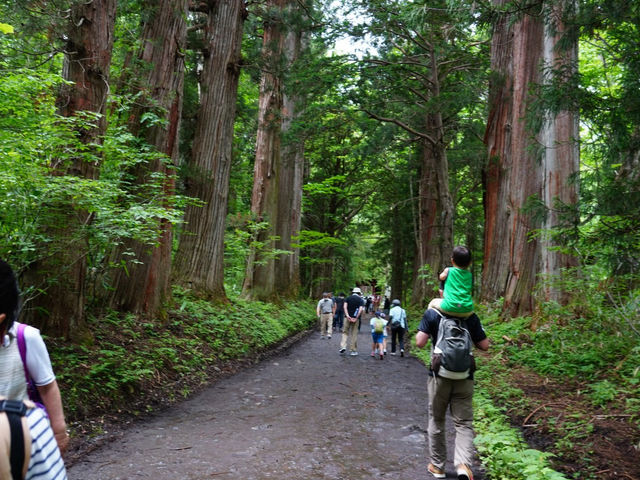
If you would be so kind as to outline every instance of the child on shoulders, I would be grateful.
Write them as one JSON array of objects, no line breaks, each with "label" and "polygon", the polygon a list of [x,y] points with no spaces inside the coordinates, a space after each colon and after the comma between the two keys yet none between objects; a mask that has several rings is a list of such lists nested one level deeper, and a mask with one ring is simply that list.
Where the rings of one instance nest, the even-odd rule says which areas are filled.
[{"label": "child on shoulders", "polygon": [[439,275],[439,279],[444,282],[444,286],[442,298],[433,299],[429,304],[428,308],[432,308],[437,310],[444,314],[457,317],[466,318],[473,314],[472,285],[472,275],[469,269],[471,262],[471,253],[465,246],[456,246],[453,251],[451,261],[453,266],[445,268]]}]

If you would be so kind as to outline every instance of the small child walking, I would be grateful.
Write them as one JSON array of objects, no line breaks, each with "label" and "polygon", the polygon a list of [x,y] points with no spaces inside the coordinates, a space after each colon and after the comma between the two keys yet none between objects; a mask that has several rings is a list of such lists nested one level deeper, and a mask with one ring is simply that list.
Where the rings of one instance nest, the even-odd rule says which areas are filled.
[{"label": "small child walking", "polygon": [[372,338],[372,349],[371,356],[376,357],[376,350],[379,352],[380,360],[384,360],[384,336],[387,324],[386,315],[380,311],[376,311],[370,321]]}]

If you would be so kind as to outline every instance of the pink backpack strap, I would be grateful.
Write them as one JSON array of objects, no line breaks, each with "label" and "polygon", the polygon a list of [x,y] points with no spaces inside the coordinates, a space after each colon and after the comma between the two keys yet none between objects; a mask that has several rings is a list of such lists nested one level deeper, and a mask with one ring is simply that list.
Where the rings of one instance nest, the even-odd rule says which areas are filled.
[{"label": "pink backpack strap", "polygon": [[26,325],[21,323],[17,326],[17,341],[20,355],[23,365],[25,376],[27,383],[30,383],[31,377],[28,368],[26,358],[26,344],[25,339],[24,332]]},{"label": "pink backpack strap", "polygon": [[23,365],[23,368],[27,385],[27,392],[30,399],[39,407],[45,410],[45,414],[48,416],[39,392],[34,382],[31,377],[27,364],[26,353],[26,343],[24,333],[26,326],[25,324],[18,324],[17,331],[17,341],[20,354]]}]

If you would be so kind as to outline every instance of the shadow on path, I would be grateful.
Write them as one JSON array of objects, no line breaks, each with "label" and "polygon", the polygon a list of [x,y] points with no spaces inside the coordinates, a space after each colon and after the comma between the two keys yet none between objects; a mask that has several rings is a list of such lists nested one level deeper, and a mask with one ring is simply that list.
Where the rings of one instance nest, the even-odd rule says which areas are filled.
[{"label": "shadow on path", "polygon": [[[384,360],[370,357],[371,339],[368,326],[363,325],[358,340],[359,357],[339,355],[340,334],[323,340],[316,331],[284,352],[236,375],[219,381],[193,398],[131,427],[121,438],[87,455],[74,464],[68,471],[70,480],[104,480],[150,478],[155,480],[184,479],[260,479],[299,480],[305,479],[360,480],[383,477],[408,480],[433,478],[426,470],[427,459],[426,438],[426,369],[416,358],[387,355]],[[483,480],[479,467],[475,466],[476,480]],[[447,469],[450,478],[456,478],[450,464]]]}]

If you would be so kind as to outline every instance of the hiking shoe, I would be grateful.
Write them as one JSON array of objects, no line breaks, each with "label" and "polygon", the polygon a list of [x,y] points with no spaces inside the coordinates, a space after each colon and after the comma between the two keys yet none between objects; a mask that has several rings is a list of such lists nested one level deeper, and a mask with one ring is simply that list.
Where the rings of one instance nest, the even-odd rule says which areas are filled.
[{"label": "hiking shoe", "polygon": [[404,357],[404,352],[403,348],[400,352],[400,356],[403,357]]},{"label": "hiking shoe", "polygon": [[341,348],[339,351],[340,354],[342,354],[346,352],[346,348]]},{"label": "hiking shoe", "polygon": [[428,472],[432,474],[435,478],[446,478],[446,474],[444,470],[437,467],[431,463],[430,463],[427,468]]},{"label": "hiking shoe", "polygon": [[464,464],[461,464],[457,466],[457,476],[458,480],[473,480],[473,476],[471,471],[468,466]]},{"label": "hiking shoe", "polygon": [[358,354],[358,352],[356,351],[351,351],[350,354],[352,356],[357,356]]}]

